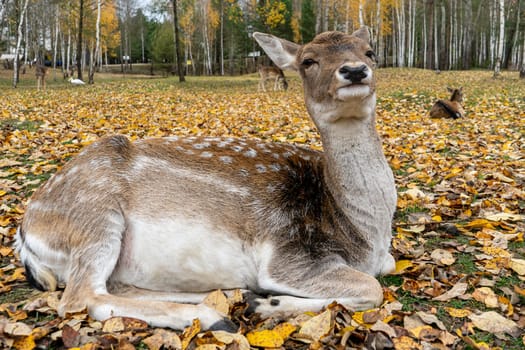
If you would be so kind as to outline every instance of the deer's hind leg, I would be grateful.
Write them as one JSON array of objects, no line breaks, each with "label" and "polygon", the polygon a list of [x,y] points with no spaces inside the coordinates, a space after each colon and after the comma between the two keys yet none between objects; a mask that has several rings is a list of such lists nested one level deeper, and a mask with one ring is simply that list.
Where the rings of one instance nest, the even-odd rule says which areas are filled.
[{"label": "deer's hind leg", "polygon": [[266,298],[254,297],[250,301],[250,311],[260,313],[264,318],[276,313],[284,316],[309,311],[317,311],[335,301],[353,310],[365,310],[379,306],[384,298],[382,288],[378,281],[372,276],[352,268],[339,259],[324,258],[319,261],[308,259],[301,263],[291,257],[286,264],[284,261],[269,264],[267,271],[260,274],[259,281],[260,288],[272,296]]},{"label": "deer's hind leg", "polygon": [[124,316],[140,319],[155,327],[168,327],[176,329],[182,329],[191,324],[193,319],[199,318],[204,329],[223,329],[231,331],[236,329],[233,323],[214,310],[202,304],[196,305],[175,303],[162,300],[169,299],[160,293],[161,297],[155,298],[153,293],[146,293],[130,288],[123,295],[111,294],[107,287],[108,282],[117,264],[121,251],[121,242],[120,235],[114,235],[102,243],[94,244],[87,248],[72,252],[71,271],[65,290],[59,305],[59,313],[62,317],[68,312],[78,311],[87,308],[89,315],[98,320],[103,320],[115,316]]}]

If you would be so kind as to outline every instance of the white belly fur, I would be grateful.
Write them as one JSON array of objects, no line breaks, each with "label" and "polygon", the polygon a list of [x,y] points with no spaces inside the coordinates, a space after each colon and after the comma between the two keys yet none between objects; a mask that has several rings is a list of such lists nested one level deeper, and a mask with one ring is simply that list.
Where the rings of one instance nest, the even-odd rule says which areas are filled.
[{"label": "white belly fur", "polygon": [[120,257],[119,263],[113,275],[112,280],[151,290],[186,292],[207,291],[220,288],[224,289],[245,288],[256,283],[257,279],[256,263],[249,246],[243,246],[241,241],[231,234],[224,232],[219,228],[215,228],[205,222],[199,222],[182,218],[156,220],[152,219],[130,219],[128,228]]}]

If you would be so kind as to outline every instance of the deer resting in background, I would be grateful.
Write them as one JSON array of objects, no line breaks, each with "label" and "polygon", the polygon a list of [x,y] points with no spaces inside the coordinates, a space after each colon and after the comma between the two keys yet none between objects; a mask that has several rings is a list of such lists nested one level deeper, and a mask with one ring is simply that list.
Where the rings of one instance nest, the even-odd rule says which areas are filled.
[{"label": "deer resting in background", "polygon": [[280,68],[271,66],[267,66],[259,65],[258,70],[260,78],[258,87],[258,91],[266,91],[265,85],[266,81],[274,81],[273,91],[281,90],[281,89],[286,91],[288,87],[288,83],[285,76],[283,72]]},{"label": "deer resting in background", "polygon": [[322,137],[324,153],[290,144],[270,143],[248,139],[204,137],[172,137],[140,140],[132,143],[124,136],[106,137],[86,147],[33,195],[16,236],[16,245],[30,282],[41,290],[55,290],[59,285],[66,284],[58,309],[59,315],[86,308],[92,317],[101,320],[114,316],[138,317],[154,326],[181,329],[198,317],[204,329],[235,329],[231,321],[201,302],[209,290],[243,289],[252,310],[263,317],[317,311],[335,301],[356,310],[378,307],[383,299],[382,287],[373,276],[393,271],[395,263],[390,252],[391,222],[396,205],[396,192],[393,175],[383,153],[380,138],[376,130],[375,56],[370,46],[368,28],[362,28],[351,35],[335,32],[320,34],[310,43],[301,46],[268,34],[254,33],[256,39],[280,69],[296,69],[302,78],[307,108]]},{"label": "deer resting in background", "polygon": [[462,86],[458,89],[453,89],[447,86],[447,90],[452,94],[450,100],[437,100],[432,107],[430,111],[430,118],[450,118],[457,119],[465,116],[465,112],[462,106],[463,98]]}]

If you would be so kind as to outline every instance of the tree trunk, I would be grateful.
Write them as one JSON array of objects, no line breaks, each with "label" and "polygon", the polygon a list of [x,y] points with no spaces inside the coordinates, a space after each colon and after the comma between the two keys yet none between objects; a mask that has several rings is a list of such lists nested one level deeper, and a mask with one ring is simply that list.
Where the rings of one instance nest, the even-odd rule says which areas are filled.
[{"label": "tree trunk", "polygon": [[173,14],[174,32],[174,36],[176,56],[176,61],[178,74],[179,78],[179,82],[185,82],[185,78],[183,69],[182,64],[182,59],[183,59],[181,51],[179,36],[178,16],[177,13],[177,0],[172,0]]},{"label": "tree trunk", "polygon": [[427,0],[426,5],[426,15],[428,19],[427,24],[427,30],[426,34],[428,42],[427,46],[426,55],[426,68],[431,69],[433,68],[433,60],[434,38],[434,33],[433,35],[434,29],[434,0]]},{"label": "tree trunk", "polygon": [[93,85],[94,81],[95,66],[98,59],[100,48],[100,33],[101,11],[101,0],[97,0],[97,11],[96,28],[95,49],[94,56],[93,54],[91,61],[90,59],[89,79],[88,83]]},{"label": "tree trunk", "polygon": [[504,10],[504,0],[499,0],[499,34],[496,63],[494,70],[494,78],[499,77],[501,73],[501,66],[503,50],[504,38],[505,21]]},{"label": "tree trunk", "polygon": [[80,0],[79,14],[78,37],[77,46],[76,59],[77,75],[78,79],[83,80],[82,71],[82,52],[83,40],[82,36],[83,28],[83,18],[84,0]]},{"label": "tree trunk", "polygon": [[17,42],[15,51],[14,64],[13,83],[13,87],[16,88],[19,80],[19,54],[22,38],[22,30],[24,22],[25,14],[28,6],[29,0],[25,0],[22,10],[21,9],[19,20],[17,34]]}]

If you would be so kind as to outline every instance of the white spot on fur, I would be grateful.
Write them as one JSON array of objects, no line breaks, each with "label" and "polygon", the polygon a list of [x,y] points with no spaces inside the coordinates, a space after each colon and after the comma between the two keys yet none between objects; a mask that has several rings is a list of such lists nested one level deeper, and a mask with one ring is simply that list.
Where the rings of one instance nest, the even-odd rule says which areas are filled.
[{"label": "white spot on fur", "polygon": [[249,170],[244,169],[240,169],[240,171],[239,171],[241,175],[241,176],[248,177],[250,175],[248,171]]},{"label": "white spot on fur", "polygon": [[231,164],[233,162],[233,158],[229,156],[220,156],[219,159],[223,162],[227,164]]},{"label": "white spot on fur", "polygon": [[257,172],[261,173],[265,173],[267,170],[266,166],[262,164],[257,164],[255,165]]},{"label": "white spot on fur", "polygon": [[286,152],[285,152],[282,154],[284,158],[290,158],[288,157],[292,156],[293,153],[289,151],[288,151]]},{"label": "white spot on fur", "polygon": [[207,148],[211,145],[210,144],[209,142],[201,142],[203,143],[198,143],[193,145],[193,148],[198,149],[202,149]]},{"label": "white spot on fur", "polygon": [[281,166],[280,165],[276,163],[273,163],[269,166],[272,171],[277,172],[281,170]]},{"label": "white spot on fur", "polygon": [[280,157],[280,155],[276,153],[273,153],[272,155],[275,159],[279,159]]},{"label": "white spot on fur", "polygon": [[185,143],[193,143],[196,139],[196,137],[192,137],[194,136],[190,137],[187,137],[181,140]]},{"label": "white spot on fur", "polygon": [[244,152],[244,156],[248,157],[253,158],[257,156],[257,152],[253,149],[251,147],[248,151]]},{"label": "white spot on fur", "polygon": [[235,145],[230,148],[236,152],[241,152],[244,148],[244,147],[237,145]]},{"label": "white spot on fur", "polygon": [[213,157],[213,153],[211,152],[203,152],[199,155],[204,158],[209,158]]}]

